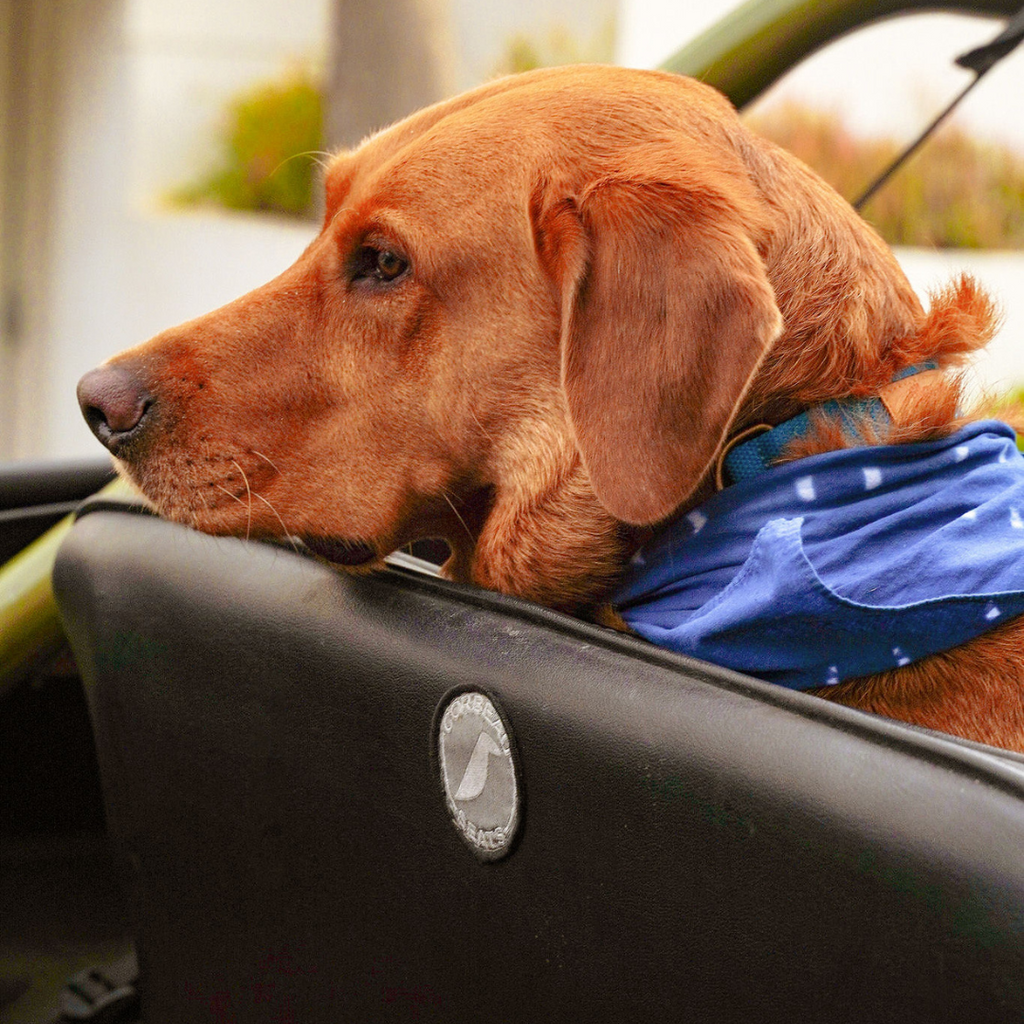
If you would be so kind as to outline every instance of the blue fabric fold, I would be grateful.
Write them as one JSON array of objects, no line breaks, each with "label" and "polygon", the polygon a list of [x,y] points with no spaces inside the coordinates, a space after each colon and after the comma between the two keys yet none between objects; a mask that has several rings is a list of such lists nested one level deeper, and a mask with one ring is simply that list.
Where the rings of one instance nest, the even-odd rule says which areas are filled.
[{"label": "blue fabric fold", "polygon": [[793,688],[806,689],[893,668],[956,646],[1024,612],[1024,463],[1011,428],[994,420],[969,425],[944,440],[920,444],[860,447],[825,453],[778,466],[738,483],[668,524],[637,556],[613,603],[631,628],[656,644]]}]

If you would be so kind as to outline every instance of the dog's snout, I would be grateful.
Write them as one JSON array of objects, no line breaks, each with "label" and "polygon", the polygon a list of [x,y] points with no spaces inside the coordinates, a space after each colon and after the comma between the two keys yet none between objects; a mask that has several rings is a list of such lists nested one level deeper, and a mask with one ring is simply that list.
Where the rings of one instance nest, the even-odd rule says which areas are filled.
[{"label": "dog's snout", "polygon": [[153,404],[154,398],[136,375],[127,369],[114,366],[101,366],[84,375],[78,385],[77,394],[81,410],[90,428],[103,445],[116,455],[129,439],[137,436]]}]

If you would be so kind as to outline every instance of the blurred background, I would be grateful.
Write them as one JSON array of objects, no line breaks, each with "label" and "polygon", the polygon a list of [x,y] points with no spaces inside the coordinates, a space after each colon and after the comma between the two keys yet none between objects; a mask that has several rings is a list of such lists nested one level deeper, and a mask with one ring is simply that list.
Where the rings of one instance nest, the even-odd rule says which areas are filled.
[{"label": "blurred background", "polygon": [[[418,107],[502,73],[579,60],[654,67],[737,5],[729,0],[521,0],[514,3],[444,0],[171,0],[0,0],[0,460],[100,454],[77,410],[73,392],[79,375],[107,356],[225,302],[277,274],[301,252],[316,230],[317,190],[323,155]],[[890,241],[922,296],[962,268],[972,271],[1001,299],[1006,327],[976,371],[983,386],[1005,392],[1024,381],[1024,46],[993,71],[938,134],[863,211]],[[792,149],[852,199],[971,76],[951,63],[956,55],[993,37],[999,22],[931,13],[888,20],[843,38],[805,61],[743,112],[754,125]]]}]

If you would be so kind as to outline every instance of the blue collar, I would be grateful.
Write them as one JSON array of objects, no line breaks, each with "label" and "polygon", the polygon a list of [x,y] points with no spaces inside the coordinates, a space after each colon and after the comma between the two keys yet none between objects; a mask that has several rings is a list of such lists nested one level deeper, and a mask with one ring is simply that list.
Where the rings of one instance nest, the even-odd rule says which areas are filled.
[{"label": "blue collar", "polygon": [[[772,468],[784,454],[791,442],[810,434],[814,417],[822,416],[839,424],[852,443],[857,443],[863,423],[873,424],[882,434],[890,426],[891,421],[884,402],[876,396],[864,399],[845,399],[829,400],[774,427],[752,428],[752,436],[746,440],[740,435],[740,443],[733,442],[722,459],[722,477],[720,484],[737,483]],[[904,369],[893,376],[892,383],[896,383],[919,373],[937,369],[938,363],[929,361]]]},{"label": "blue collar", "polygon": [[1024,459],[1016,448],[1014,432],[1005,424],[991,421],[971,424],[944,440],[918,444],[857,447],[824,453],[754,473],[670,523],[640,551],[613,602],[629,626],[656,644],[794,688],[806,689],[890,669],[954,647],[1024,611]]}]

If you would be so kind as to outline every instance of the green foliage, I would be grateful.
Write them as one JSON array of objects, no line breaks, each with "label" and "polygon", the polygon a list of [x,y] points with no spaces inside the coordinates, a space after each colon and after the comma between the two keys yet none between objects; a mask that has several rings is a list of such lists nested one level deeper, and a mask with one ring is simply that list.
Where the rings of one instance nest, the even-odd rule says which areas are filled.
[{"label": "green foliage", "polygon": [[[946,126],[903,166],[867,205],[863,213],[890,244],[945,248],[1024,248],[1024,158],[1006,148],[980,142],[954,123]],[[790,102],[749,120],[751,127],[782,145],[810,165],[848,199],[855,198],[899,153],[902,145],[889,138],[866,139],[855,136],[837,116]]]},{"label": "green foliage", "polygon": [[170,200],[185,205],[213,204],[231,209],[272,212],[299,217],[312,215],[315,182],[314,167],[323,144],[323,99],[319,86],[308,73],[294,72],[282,80],[263,83],[241,94],[230,103],[220,131],[220,155],[217,167],[194,182],[173,192]]}]

